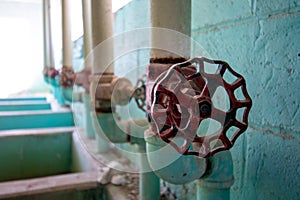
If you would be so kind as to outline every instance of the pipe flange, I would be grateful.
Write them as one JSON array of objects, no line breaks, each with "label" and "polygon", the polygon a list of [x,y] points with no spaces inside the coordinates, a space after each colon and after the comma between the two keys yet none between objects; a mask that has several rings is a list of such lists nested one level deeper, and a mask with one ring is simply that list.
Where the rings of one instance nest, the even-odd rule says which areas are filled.
[{"label": "pipe flange", "polygon": [[134,88],[131,82],[131,81],[126,78],[122,77],[123,78],[116,77],[112,80],[111,89],[111,95],[112,103],[118,105],[126,105],[129,103],[134,92]]}]

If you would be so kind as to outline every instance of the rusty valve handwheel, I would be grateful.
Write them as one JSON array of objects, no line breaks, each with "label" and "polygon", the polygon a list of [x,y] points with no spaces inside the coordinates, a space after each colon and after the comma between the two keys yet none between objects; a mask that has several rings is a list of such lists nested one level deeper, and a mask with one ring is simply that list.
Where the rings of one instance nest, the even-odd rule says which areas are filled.
[{"label": "rusty valve handwheel", "polygon": [[61,70],[61,73],[59,79],[60,84],[64,87],[73,87],[75,79],[76,79],[76,75],[74,71],[73,67],[69,66],[63,66]]},{"label": "rusty valve handwheel", "polygon": [[145,105],[146,105],[145,100],[146,102],[146,83],[145,85],[146,79],[146,74],[143,74],[137,81],[135,88],[135,90],[133,96],[135,99],[137,105],[139,109],[140,109],[145,112],[146,112]]},{"label": "rusty valve handwheel", "polygon": [[[247,91],[244,78],[236,72],[224,61],[210,60],[203,57],[196,57],[182,63],[175,64],[165,73],[158,77],[153,87],[151,97],[152,104],[150,109],[151,123],[154,128],[162,140],[173,146],[179,153],[187,155],[196,155],[200,157],[207,157],[212,156],[217,152],[230,149],[240,134],[241,134],[248,128],[248,115],[252,105],[252,101]],[[229,110],[223,110],[214,105],[213,97],[218,87],[223,87],[225,90],[229,99]],[[212,134],[202,135],[197,132],[202,121],[209,118],[221,123],[221,128]],[[205,71],[205,63],[209,64],[216,64],[217,68],[216,72],[211,74]],[[223,78],[225,73],[230,73],[235,79],[231,84]],[[239,87],[245,99],[240,99],[236,97],[235,92]],[[237,120],[237,112],[240,108],[242,112],[242,118]],[[231,127],[235,127],[233,134],[229,136],[228,131]]]},{"label": "rusty valve handwheel", "polygon": [[45,67],[44,72],[43,70],[44,76],[52,78],[52,79],[56,77],[59,73],[60,72],[53,67]]}]

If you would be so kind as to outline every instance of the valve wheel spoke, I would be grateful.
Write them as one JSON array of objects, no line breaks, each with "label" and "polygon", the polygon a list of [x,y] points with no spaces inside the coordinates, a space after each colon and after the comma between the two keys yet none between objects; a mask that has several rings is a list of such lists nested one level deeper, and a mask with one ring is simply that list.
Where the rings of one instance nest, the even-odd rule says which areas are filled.
[{"label": "valve wheel spoke", "polygon": [[[231,68],[226,62],[217,60],[212,60],[202,57],[197,57],[184,62],[173,65],[161,79],[154,84],[152,95],[151,115],[155,122],[156,129],[162,140],[168,143],[172,146],[180,153],[186,155],[195,155],[201,157],[207,157],[212,156],[217,152],[230,149],[240,134],[241,134],[248,128],[248,115],[252,105],[252,101],[247,91],[246,86],[245,79]],[[211,99],[214,95],[218,87],[223,86],[228,96],[230,104],[230,109],[226,111],[217,108],[213,103]],[[220,129],[210,135],[198,136],[197,134],[198,128],[205,118],[209,118],[218,122],[221,124]],[[211,74],[205,72],[205,63],[218,65],[216,72]],[[223,77],[225,73],[231,73],[236,79],[232,84],[226,82]],[[241,87],[245,100],[238,100],[233,92]],[[238,121],[236,118],[237,109],[244,108],[242,115],[242,121]],[[233,126],[237,128],[230,139],[226,134],[229,129]],[[192,148],[192,144],[198,145],[199,149]],[[182,143],[178,143],[177,138],[181,138]]]},{"label": "valve wheel spoke", "polygon": [[239,78],[234,82],[231,84],[230,83],[231,86],[229,87],[233,90],[234,90],[245,84],[245,82],[244,78],[241,77]]},{"label": "valve wheel spoke", "polygon": [[252,103],[250,100],[239,100],[235,102],[235,106],[236,108],[251,107]]}]

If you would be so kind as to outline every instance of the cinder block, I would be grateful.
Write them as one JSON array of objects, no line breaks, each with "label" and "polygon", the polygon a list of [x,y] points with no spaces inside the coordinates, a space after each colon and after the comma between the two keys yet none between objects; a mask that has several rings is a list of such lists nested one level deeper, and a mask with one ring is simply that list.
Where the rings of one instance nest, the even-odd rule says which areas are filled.
[{"label": "cinder block", "polygon": [[244,199],[300,199],[300,194],[299,190],[300,186],[300,177],[298,176],[300,167],[300,157],[298,156],[300,152],[299,145],[299,139],[292,138],[287,136],[279,136],[279,130],[271,130],[266,127],[256,129],[249,130],[247,141],[247,166],[245,170],[245,174],[243,187]]},{"label": "cinder block", "polygon": [[275,11],[283,10],[289,8],[292,3],[297,1],[291,0],[283,0],[285,1],[279,0],[255,0],[255,5],[254,10],[255,8],[255,12],[257,15],[264,14],[269,14]]},{"label": "cinder block", "polygon": [[300,65],[299,52],[298,48],[300,43],[298,37],[300,30],[300,24],[296,22],[300,15],[298,12],[290,15],[276,16],[258,21],[251,21],[245,24],[228,27],[221,27],[218,29],[207,32],[193,33],[193,38],[198,41],[213,59],[221,59],[227,61],[234,69],[245,77],[249,92],[253,99],[253,107],[250,116],[250,120],[259,123],[276,125],[296,130],[300,130],[300,124],[299,99],[297,94],[300,94],[300,79],[298,66]]},{"label": "cinder block", "polygon": [[238,20],[246,17],[251,16],[251,0],[241,0],[237,1],[231,0],[232,1],[214,0],[192,0],[192,30],[197,30],[201,28],[206,26],[210,26],[215,24],[225,22],[231,20]]}]

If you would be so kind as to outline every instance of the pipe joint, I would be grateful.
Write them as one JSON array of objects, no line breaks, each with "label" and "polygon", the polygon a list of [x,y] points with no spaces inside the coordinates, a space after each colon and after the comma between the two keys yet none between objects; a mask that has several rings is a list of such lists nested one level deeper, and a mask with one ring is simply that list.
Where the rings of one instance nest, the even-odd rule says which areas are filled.
[{"label": "pipe joint", "polygon": [[[90,77],[91,84],[90,89],[92,93],[92,98],[94,99],[95,107],[101,110],[106,110],[109,108],[114,108],[116,104],[117,105],[124,105],[128,104],[134,92],[134,87],[130,81],[128,79],[115,76],[112,74],[105,74],[101,75],[94,75]],[[115,109],[111,109],[112,111]]]},{"label": "pipe joint", "polygon": [[82,92],[73,92],[73,88],[71,87],[61,87],[61,89],[62,95],[64,99],[70,102],[83,102]]},{"label": "pipe joint", "polygon": [[95,107],[96,111],[106,113],[110,113],[114,110],[111,101],[111,83],[114,76],[113,74],[104,74],[100,75],[96,74],[93,74],[90,78],[90,86],[91,100],[93,104]]},{"label": "pipe joint", "polygon": [[74,83],[78,86],[80,86],[84,88],[86,92],[90,93],[89,92],[90,88],[90,78],[92,70],[91,68],[84,68],[84,69],[78,72],[76,72],[76,78]]},{"label": "pipe joint", "polygon": [[111,93],[112,103],[118,105],[127,105],[131,99],[132,95],[133,97],[134,89],[135,89],[131,82],[127,78],[123,78],[115,77],[112,82],[111,87]]},{"label": "pipe joint", "polygon": [[234,181],[233,170],[233,164],[232,157],[230,151],[222,151],[224,152],[220,152],[209,158],[209,169],[204,176],[200,179],[199,178],[198,185],[201,187],[208,188],[221,189],[225,189],[229,188],[233,185]]}]

